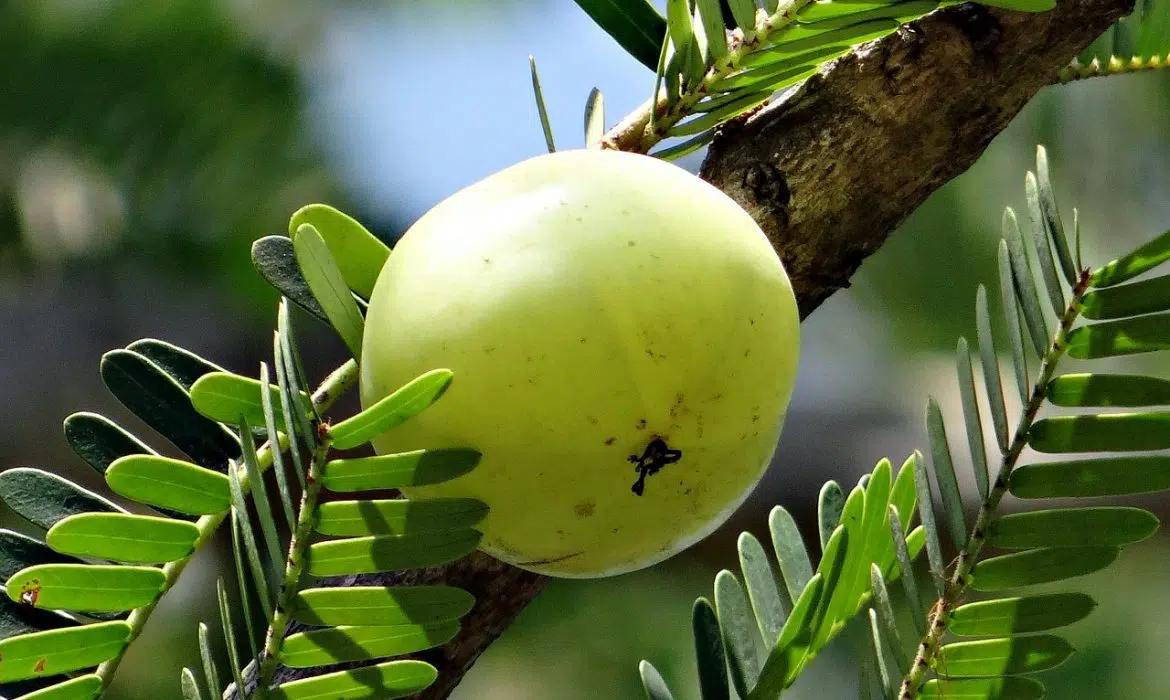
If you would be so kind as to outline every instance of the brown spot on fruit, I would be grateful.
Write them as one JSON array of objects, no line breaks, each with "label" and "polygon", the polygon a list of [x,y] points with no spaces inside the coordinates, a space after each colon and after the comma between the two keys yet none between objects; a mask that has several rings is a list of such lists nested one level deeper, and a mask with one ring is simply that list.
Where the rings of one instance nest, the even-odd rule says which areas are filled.
[{"label": "brown spot on fruit", "polygon": [[603,442],[607,446],[612,446],[616,441],[616,437],[610,437]]},{"label": "brown spot on fruit", "polygon": [[574,510],[578,518],[584,518],[591,517],[594,513],[596,509],[596,504],[591,500],[586,500],[575,505]]},{"label": "brown spot on fruit", "polygon": [[635,427],[638,430],[644,430],[647,426],[647,420],[643,418],[639,420]]}]

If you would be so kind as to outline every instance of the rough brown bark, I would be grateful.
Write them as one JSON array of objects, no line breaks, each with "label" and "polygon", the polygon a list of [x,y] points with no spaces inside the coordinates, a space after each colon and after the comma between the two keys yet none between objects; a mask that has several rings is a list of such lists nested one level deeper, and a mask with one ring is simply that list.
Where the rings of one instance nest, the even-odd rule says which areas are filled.
[{"label": "rough brown bark", "polygon": [[795,95],[723,130],[711,146],[699,174],[729,194],[758,221],[781,256],[792,279],[803,317],[847,283],[863,260],[878,249],[892,231],[935,190],[968,168],[1033,95],[1055,80],[1058,70],[1132,6],[1131,0],[1063,0],[1053,12],[1026,15],[966,4],[930,15],[891,36],[837,61],[831,69],[808,80]]},{"label": "rough brown bark", "polygon": [[[1040,14],[1020,14],[967,5],[940,11],[838,62],[786,99],[722,130],[704,161],[700,175],[734,197],[760,224],[784,260],[794,285],[803,318],[848,281],[859,266],[933,191],[969,167],[1031,97],[1054,79],[1059,69],[1132,6],[1131,0],[1061,0],[1056,11]],[[476,659],[541,590],[547,580],[478,554],[446,567],[401,575],[351,577],[342,584],[393,585],[441,582],[470,590],[478,599],[459,636],[445,647],[420,655],[441,669],[438,682],[418,697],[433,700],[447,697]],[[280,670],[281,682],[308,675],[304,671]]]}]

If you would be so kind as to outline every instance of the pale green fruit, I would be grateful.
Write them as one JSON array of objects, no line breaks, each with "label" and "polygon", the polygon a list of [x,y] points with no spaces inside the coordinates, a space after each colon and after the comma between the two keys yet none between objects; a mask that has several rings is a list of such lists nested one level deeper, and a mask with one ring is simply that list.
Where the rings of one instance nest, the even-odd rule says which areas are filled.
[{"label": "pale green fruit", "polygon": [[[454,370],[452,386],[435,405],[375,441],[380,454],[422,448],[473,447],[484,455],[474,472],[446,484],[409,490],[409,497],[475,497],[492,509],[482,525],[484,551],[521,568],[562,577],[595,577],[631,571],[662,561],[712,532],[744,501],[771,461],[795,379],[799,340],[799,315],[789,280],[775,252],[751,217],[718,189],[673,165],[646,156],[610,151],[567,151],[526,160],[465,189],[428,211],[400,240],[377,281],[368,310],[360,380],[362,402],[367,407],[419,374],[438,367]],[[633,462],[657,438],[682,458],[644,475]]]}]

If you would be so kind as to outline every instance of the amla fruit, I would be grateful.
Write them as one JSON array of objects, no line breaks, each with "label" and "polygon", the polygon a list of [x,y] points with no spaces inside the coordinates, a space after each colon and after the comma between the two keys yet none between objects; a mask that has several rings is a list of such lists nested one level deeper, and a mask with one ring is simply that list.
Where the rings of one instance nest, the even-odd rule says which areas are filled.
[{"label": "amla fruit", "polygon": [[772,459],[795,380],[799,346],[799,321],[795,298],[782,263],[753,219],[718,189],[673,165],[651,157],[612,151],[567,151],[529,159],[458,192],[429,211],[403,235],[378,278],[369,306],[362,351],[361,398],[367,408],[422,372],[442,367],[455,371],[453,384],[435,405],[374,441],[379,453],[450,447],[473,447],[484,455],[476,470],[445,484],[407,489],[410,498],[473,497],[491,506],[482,526],[482,550],[519,567],[559,577],[598,577],[632,571],[662,561],[711,533],[746,499]]}]

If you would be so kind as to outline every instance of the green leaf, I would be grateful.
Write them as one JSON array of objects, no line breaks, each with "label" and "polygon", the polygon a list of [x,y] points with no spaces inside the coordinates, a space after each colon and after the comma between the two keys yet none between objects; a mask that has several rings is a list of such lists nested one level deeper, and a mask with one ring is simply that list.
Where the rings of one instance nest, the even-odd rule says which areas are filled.
[{"label": "green leaf", "polygon": [[225,472],[227,461],[240,457],[239,444],[236,438],[226,427],[203,416],[195,410],[186,391],[172,378],[143,356],[127,350],[115,350],[104,354],[101,363],[101,375],[108,389],[128,408],[201,466]]},{"label": "green leaf", "polygon": [[586,148],[597,149],[601,148],[604,135],[606,122],[604,100],[603,95],[599,89],[593,87],[587,100],[584,116],[584,131]]},{"label": "green leaf", "polygon": [[319,302],[331,324],[345,343],[354,358],[360,360],[364,320],[342,273],[317,229],[312,224],[300,224],[291,237],[298,266],[310,289]]},{"label": "green leaf", "polygon": [[824,578],[818,572],[811,579],[799,596],[781,634],[762,668],[759,681],[755,689],[750,693],[749,700],[767,700],[778,696],[798,670],[807,653],[815,629],[813,624],[816,611],[820,608],[825,589]]},{"label": "green leaf", "polygon": [[1094,271],[1090,278],[1090,286],[1100,288],[1113,286],[1129,280],[1148,271],[1170,259],[1170,230],[1127,254]]},{"label": "green leaf", "polygon": [[245,420],[240,423],[244,462],[252,490],[252,499],[269,558],[268,561],[279,562],[285,557],[285,551],[281,546],[272,512],[266,484],[260,470],[259,461],[249,423]]},{"label": "green leaf", "polygon": [[[297,520],[283,458],[283,452],[276,440],[269,440],[269,453],[272,459],[272,470],[274,474],[286,523],[290,532],[295,532]],[[278,432],[275,410],[275,405],[279,405],[280,388],[271,384],[268,363],[261,362],[260,368],[261,406],[264,419],[264,430],[266,435],[275,436]],[[289,445],[296,449],[295,440],[291,440]]]},{"label": "green leaf", "polygon": [[95,674],[88,674],[21,696],[19,700],[94,700],[100,696],[102,684],[101,677]]},{"label": "green leaf", "polygon": [[1051,180],[1046,148],[1038,144],[1036,154],[1037,163],[1036,176],[1038,187],[1039,203],[1045,230],[1055,249],[1057,258],[1065,279],[1070,286],[1076,286],[1079,273],[1069,248],[1068,242],[1059,213]]},{"label": "green leaf", "polygon": [[1072,330],[1068,335],[1067,353],[1075,359],[1092,359],[1141,353],[1170,349],[1170,314],[1155,314],[1087,325]]},{"label": "green leaf", "polygon": [[252,245],[251,253],[253,264],[262,278],[278,290],[282,295],[325,324],[329,323],[324,310],[311,291],[297,264],[296,258],[291,239],[283,235],[271,235],[256,240]]},{"label": "green leaf", "polygon": [[[910,660],[906,653],[898,627],[891,600],[880,570],[875,563],[870,566],[870,588],[872,592],[872,601],[877,620],[881,625],[881,635],[892,653],[900,669],[910,668]],[[878,635],[875,628],[875,651],[880,651],[881,647],[876,644]]]},{"label": "green leaf", "polygon": [[1120,550],[1116,547],[1063,547],[1059,548],[1041,548],[989,558],[977,563],[971,574],[971,588],[981,591],[992,591],[1058,581],[1088,574],[1107,567],[1117,558]]},{"label": "green leaf", "polygon": [[206,685],[211,700],[221,697],[222,688],[210,643],[210,635],[208,626],[201,621],[198,625],[198,641],[202,666]]},{"label": "green leaf", "polygon": [[897,690],[897,685],[894,674],[889,665],[883,649],[885,645],[882,640],[881,631],[877,613],[873,608],[869,608],[867,613],[870,631],[870,646],[873,652],[872,657],[876,663],[879,677],[884,696],[893,698]]},{"label": "green leaf", "polygon": [[[904,534],[897,508],[891,504],[889,512],[889,523],[892,539],[895,545],[896,560],[906,599],[912,610],[917,611],[921,606],[921,597],[917,584],[916,576],[912,564],[913,557],[910,553],[908,543]],[[920,614],[910,615],[921,638],[926,632],[924,616]],[[926,533],[922,527],[915,531]]]},{"label": "green leaf", "polygon": [[720,632],[720,626],[715,611],[705,598],[700,597],[695,602],[692,609],[692,630],[694,635],[701,699],[706,700],[730,700],[730,692],[726,664]]},{"label": "green leaf", "polygon": [[[831,606],[844,577],[845,568],[849,555],[849,548],[851,539],[849,528],[843,525],[837,528],[827,545],[818,566],[818,573],[822,574],[825,584],[825,589],[820,604],[814,613],[811,624],[813,632],[808,651],[801,667],[809,660],[809,656],[818,652],[831,636],[834,619],[830,618]],[[787,683],[791,683],[799,672],[800,668],[791,669]]]},{"label": "green leaf", "polygon": [[696,25],[701,27],[705,42],[704,51],[709,64],[713,65],[717,62],[725,59],[728,53],[727,30],[723,20],[720,0],[699,0],[695,3]]},{"label": "green leaf", "polygon": [[668,161],[682,157],[698,150],[712,141],[715,133],[715,129],[711,128],[691,138],[672,146],[654,151],[649,155]]},{"label": "green leaf", "polygon": [[660,50],[666,38],[666,21],[647,0],[576,0],[577,4],[608,34],[612,37],[633,57],[652,71],[657,66]]},{"label": "green leaf", "polygon": [[783,602],[776,577],[762,545],[757,538],[750,533],[742,532],[738,539],[737,546],[744,583],[755,619],[762,638],[766,645],[778,638],[786,616]]},{"label": "green leaf", "polygon": [[1139,456],[1030,464],[1017,467],[1009,477],[1009,491],[1018,498],[1069,498],[1126,495],[1170,489],[1170,457],[1150,456]]},{"label": "green leaf", "polygon": [[333,501],[319,505],[314,529],[321,534],[333,536],[396,535],[463,529],[477,525],[488,513],[488,506],[480,501],[468,498],[438,498],[425,500],[412,500],[400,499]]},{"label": "green leaf", "polygon": [[47,542],[53,549],[66,554],[99,558],[119,562],[142,563],[165,563],[183,558],[191,554],[200,535],[200,529],[190,522],[142,515],[114,513],[86,513],[71,516],[57,522],[47,533]]},{"label": "green leaf", "polygon": [[945,583],[945,565],[942,555],[937,526],[933,510],[933,500],[931,494],[929,476],[926,469],[925,462],[916,450],[914,463],[915,473],[915,482],[920,506],[918,510],[926,537],[926,546],[930,568],[937,592],[940,597],[944,594]]},{"label": "green leaf", "polygon": [[1046,388],[1046,398],[1055,405],[1074,407],[1120,407],[1165,405],[1170,404],[1170,381],[1149,376],[1109,374],[1085,374],[1063,374],[1053,379]]},{"label": "green leaf", "polygon": [[968,538],[968,531],[964,518],[963,503],[948,444],[942,413],[934,397],[929,397],[926,415],[926,425],[931,449],[934,472],[942,499],[942,506],[947,518],[950,534],[956,550],[961,551],[965,548]]},{"label": "green leaf", "polygon": [[997,442],[1002,452],[1007,450],[1010,439],[997,353],[991,326],[991,320],[986,289],[982,284],[977,287],[976,308],[977,338],[991,416]]},{"label": "green leaf", "polygon": [[39,469],[22,467],[6,470],[0,474],[0,498],[14,511],[31,522],[47,530],[56,522],[72,515],[91,512],[126,512],[121,508],[97,494],[82,488],[63,478]]},{"label": "green leaf", "polygon": [[925,700],[1040,700],[1045,694],[1044,686],[1038,681],[1030,678],[1009,676],[1000,678],[944,680],[932,679],[925,683],[919,696]]},{"label": "green leaf", "polygon": [[[896,507],[901,521],[900,525],[903,532],[908,531],[917,507],[917,492],[915,480],[915,466],[916,456],[912,453],[899,469],[890,494],[890,505]],[[893,574],[896,559],[894,549],[894,541],[891,537],[880,558],[874,560],[880,562],[884,575],[889,576]],[[888,522],[889,514],[887,509],[886,518]]]},{"label": "green leaf", "polygon": [[749,33],[754,33],[755,26],[756,6],[754,0],[727,0],[727,4],[729,8],[737,26],[742,29],[745,35]]},{"label": "green leaf", "polygon": [[334,460],[326,463],[323,472],[323,485],[334,492],[348,492],[430,485],[447,481],[467,473],[479,463],[482,454],[472,449],[456,448],[452,449],[423,450],[372,457]]},{"label": "green leaf", "polygon": [[127,349],[142,355],[162,369],[186,390],[190,390],[197,379],[210,372],[225,371],[221,367],[187,350],[165,341],[147,338],[135,341],[127,346]]},{"label": "green leaf", "polygon": [[185,667],[181,670],[180,681],[181,691],[183,694],[183,700],[203,700],[202,694],[194,673],[190,668]]},{"label": "green leaf", "polygon": [[142,503],[188,514],[202,515],[222,512],[230,506],[230,486],[228,477],[186,461],[151,455],[128,455],[115,460],[106,473],[107,484],[115,493]]},{"label": "green leaf", "polygon": [[547,150],[550,154],[556,151],[555,142],[551,125],[545,102],[535,59],[532,55],[529,55],[529,62],[532,87],[539,118],[546,143]]},{"label": "green leaf", "polygon": [[893,543],[889,535],[887,517],[893,486],[891,474],[892,466],[888,459],[882,459],[875,467],[865,488],[865,507],[859,534],[862,544],[862,554],[859,560],[850,597],[853,603],[845,619],[855,614],[870,591],[870,581],[869,570],[872,563],[881,561],[885,556],[893,554]]},{"label": "green leaf", "polygon": [[391,626],[411,624],[430,625],[459,619],[471,610],[475,601],[474,597],[462,589],[444,586],[353,586],[344,588],[312,588],[299,591],[292,599],[288,612],[292,618],[309,625]]},{"label": "green leaf", "polygon": [[[253,597],[252,590],[248,584],[246,570],[244,564],[244,545],[242,539],[242,529],[238,511],[232,509],[229,524],[231,535],[233,562],[236,575],[237,591],[241,601],[249,600]],[[252,654],[252,658],[259,658],[257,642],[256,626],[253,617],[251,604],[240,605],[242,610],[247,640]],[[263,579],[259,579],[257,586],[265,586]],[[260,595],[267,595],[266,588]]]},{"label": "green leaf", "polygon": [[1148,412],[1060,416],[1039,420],[1029,430],[1029,444],[1035,450],[1048,453],[1071,452],[1136,451],[1164,449],[1170,447],[1170,412]]},{"label": "green leaf", "polygon": [[1013,359],[1012,363],[1021,404],[1026,404],[1031,387],[1024,348],[1018,299],[1018,291],[1015,286],[1008,249],[1006,241],[1001,240],[998,249],[998,269],[1000,282],[1001,302],[1004,312]]},{"label": "green leaf", "polygon": [[[239,549],[243,550],[261,608],[267,621],[272,619],[273,611],[270,590],[256,540],[254,531],[240,481],[239,468],[232,468],[229,473],[232,498],[232,515],[233,537],[239,536],[243,543],[233,540],[233,545],[237,553],[236,558],[239,563]],[[244,585],[241,577],[239,586],[243,589]]]},{"label": "green leaf", "polygon": [[966,338],[960,337],[956,351],[956,363],[958,383],[968,445],[972,460],[972,466],[976,485],[981,499],[985,499],[989,492],[989,479],[982,424],[975,385],[973,369],[969,347]]},{"label": "green leaf", "polygon": [[232,671],[232,676],[237,688],[245,687],[242,676],[239,656],[237,646],[237,635],[232,621],[230,605],[227,598],[226,589],[223,578],[218,576],[216,584],[217,599],[221,623],[221,627],[227,649],[230,667]]},{"label": "green leaf", "polygon": [[790,599],[794,601],[798,599],[813,576],[813,571],[808,552],[794,519],[786,509],[777,505],[770,511],[768,523],[774,549]]},{"label": "green leaf", "polygon": [[294,238],[301,225],[308,224],[313,226],[321,236],[338,267],[348,287],[366,299],[370,298],[376,281],[390,253],[390,249],[353,218],[326,204],[310,204],[296,211],[289,220],[289,238]]},{"label": "green leaf", "polygon": [[1088,507],[1056,509],[1014,513],[1001,516],[990,522],[987,534],[989,543],[1001,549],[1018,549],[1040,547],[1109,546],[1126,546],[1146,539],[1158,531],[1159,521],[1151,512],[1139,508],[1114,506]]},{"label": "green leaf", "polygon": [[1049,241],[1055,237],[1051,224],[1046,218],[1040,199],[1039,187],[1035,174],[1029,171],[1026,176],[1026,195],[1032,225],[1031,232],[1032,249],[1036,255],[1051,307],[1055,315],[1059,317],[1063,314],[1065,303],[1061,283],[1056,268]]},{"label": "green leaf", "polygon": [[119,655],[127,644],[131,630],[125,621],[111,621],[58,630],[42,632],[10,638],[0,642],[0,657],[4,662],[0,667],[0,682],[5,682],[74,671],[95,666]]},{"label": "green leaf", "polygon": [[964,678],[993,677],[1037,672],[1050,669],[1066,661],[1073,654],[1073,649],[1067,641],[1060,637],[1052,635],[1037,635],[1033,636],[1004,638],[947,644],[941,648],[935,670],[944,678]]},{"label": "green leaf", "polygon": [[[252,425],[265,425],[262,394],[258,380],[226,372],[218,372],[206,375],[196,381],[191,390],[191,400],[195,408],[202,414],[214,420],[231,424],[238,423],[242,417]],[[279,406],[280,390],[275,386],[270,386],[270,395],[278,419],[284,421],[283,413]],[[302,391],[300,395],[306,407],[310,405],[310,397]]]},{"label": "green leaf", "polygon": [[661,675],[655,667],[644,659],[639,665],[639,671],[645,693],[647,700],[674,700],[673,696]]},{"label": "green leaf", "polygon": [[424,625],[413,624],[390,626],[343,626],[312,630],[295,634],[284,640],[280,654],[280,662],[289,667],[304,668],[344,662],[359,661],[402,655],[440,646],[454,638],[461,628],[456,620]]},{"label": "green leaf", "polygon": [[820,543],[823,551],[832,535],[840,522],[846,499],[845,495],[841,487],[836,481],[830,480],[823,485],[818,498],[818,529],[820,536]]},{"label": "green leaf", "polygon": [[722,635],[723,649],[726,654],[732,682],[740,699],[746,697],[748,692],[756,683],[759,675],[761,660],[759,656],[760,636],[750,608],[747,595],[743,587],[733,573],[725,569],[716,575],[714,587],[715,603],[718,616],[718,627]]},{"label": "green leaf", "polygon": [[851,615],[856,607],[854,593],[859,574],[867,565],[862,521],[866,502],[864,490],[860,485],[852,490],[844,508],[839,528],[845,531],[841,546],[845,548],[839,565],[839,572],[825,569],[826,564],[833,565],[835,560],[827,549],[818,570],[826,574],[827,589],[825,593],[828,597],[823,611],[818,611],[821,620],[813,640],[810,653],[815,654],[839,631],[839,622]]},{"label": "green leaf", "polygon": [[1005,209],[1002,224],[1003,235],[1008,247],[1008,255],[1013,274],[1013,280],[1022,312],[1022,317],[1037,356],[1044,357],[1048,348],[1050,335],[1048,331],[1026,252],[1024,248],[1017,218],[1011,207]]},{"label": "green leaf", "polygon": [[1096,603],[1091,596],[1081,593],[1054,593],[1023,597],[1003,598],[972,603],[960,606],[951,614],[949,629],[954,634],[966,636],[992,636],[1024,634],[1045,631],[1069,625],[1084,619],[1095,609]]},{"label": "green leaf", "polygon": [[408,660],[397,660],[351,670],[337,672],[282,684],[267,694],[271,700],[324,700],[338,698],[349,700],[370,700],[405,697],[425,689],[437,678],[437,672],[433,666],[422,661]]},{"label": "green leaf", "polygon": [[58,609],[89,612],[116,612],[134,609],[152,603],[163,590],[166,578],[161,569],[142,566],[71,564],[45,564],[26,568],[9,578],[6,588],[9,597],[14,601],[46,609]]},{"label": "green leaf", "polygon": [[[290,381],[284,349],[284,341],[287,334],[278,330],[274,335],[273,344],[273,358],[277,384],[280,395],[280,403],[285,420],[284,425],[285,433],[289,439],[289,454],[292,464],[292,470],[296,475],[302,490],[306,488],[306,471],[301,454],[300,446],[305,443],[305,436],[313,433],[313,427],[307,410],[300,410],[300,403],[292,398],[300,395],[299,384],[294,380]],[[279,305],[278,318],[287,320],[287,305],[283,300]]]},{"label": "green leaf", "polygon": [[729,101],[718,108],[707,111],[674,126],[667,132],[669,137],[681,137],[704,133],[738,116],[747,112],[765,102],[769,99],[771,92],[757,92],[753,91]]},{"label": "green leaf", "polygon": [[332,426],[327,433],[336,449],[350,449],[358,447],[401,424],[424,410],[441,397],[451,383],[453,372],[447,369],[435,369],[421,375],[360,413]]},{"label": "green leaf", "polygon": [[1082,313],[1086,318],[1095,320],[1106,319],[1114,319],[1170,310],[1170,275],[1165,275],[1129,284],[1090,291],[1084,296],[1082,304]]},{"label": "green leaf", "polygon": [[809,24],[829,20],[833,20],[860,14],[884,7],[893,4],[888,0],[823,0],[805,6],[798,14],[798,21],[804,24]]},{"label": "green leaf", "polygon": [[97,471],[104,474],[113,462],[121,457],[136,454],[156,454],[153,450],[126,431],[105,417],[94,413],[81,412],[70,415],[64,422],[64,430],[66,438],[74,452]]},{"label": "green leaf", "polygon": [[480,532],[469,529],[429,532],[408,535],[390,535],[354,538],[322,542],[311,545],[308,551],[308,572],[316,576],[330,576],[357,573],[371,573],[437,566],[462,557],[475,550],[481,538]]}]

